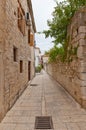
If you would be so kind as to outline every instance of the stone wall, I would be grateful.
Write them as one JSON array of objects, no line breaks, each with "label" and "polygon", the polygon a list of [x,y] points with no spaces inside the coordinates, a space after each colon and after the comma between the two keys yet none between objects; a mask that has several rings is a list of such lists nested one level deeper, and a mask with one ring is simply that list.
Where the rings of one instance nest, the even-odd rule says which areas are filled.
[{"label": "stone wall", "polygon": [[47,72],[57,80],[76,100],[80,103],[82,107],[86,108],[86,7],[83,7],[81,10],[77,11],[71,21],[71,23],[68,28],[69,43],[69,47],[71,45],[73,48],[78,46],[76,57],[78,58],[73,58],[73,61],[72,61],[68,63],[62,63],[57,61],[56,63],[48,64],[47,67]]},{"label": "stone wall", "polygon": [[4,56],[4,40],[3,35],[4,37],[5,28],[3,22],[4,20],[5,22],[5,17],[4,13],[5,9],[4,7],[5,3],[5,0],[4,1],[2,0],[0,2],[0,121],[4,115],[4,64],[3,60]]},{"label": "stone wall", "polygon": [[[28,62],[30,61],[32,65],[34,63],[33,58],[31,62],[31,51],[30,46],[28,43],[28,29],[29,27],[25,25],[25,35],[22,34],[18,27],[18,0],[11,1],[9,0],[1,0],[0,3],[0,120],[3,118],[6,113],[12,106],[25,88],[26,88],[28,81]],[[28,7],[27,0],[20,0],[20,2],[25,13],[29,11]],[[13,50],[15,46],[17,49],[17,61],[14,61],[14,55]],[[23,65],[22,70],[22,74],[20,71],[20,61],[22,61]],[[34,75],[34,71],[31,75],[31,77],[32,79]],[[34,70],[30,70],[31,72]],[[31,66],[30,68],[32,68]]]}]

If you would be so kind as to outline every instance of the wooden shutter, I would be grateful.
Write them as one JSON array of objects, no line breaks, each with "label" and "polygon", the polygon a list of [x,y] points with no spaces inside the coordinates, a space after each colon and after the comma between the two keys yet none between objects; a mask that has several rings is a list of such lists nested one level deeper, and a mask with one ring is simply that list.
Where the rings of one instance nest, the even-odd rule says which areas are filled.
[{"label": "wooden shutter", "polygon": [[33,34],[30,34],[30,46],[34,46],[34,38]]}]

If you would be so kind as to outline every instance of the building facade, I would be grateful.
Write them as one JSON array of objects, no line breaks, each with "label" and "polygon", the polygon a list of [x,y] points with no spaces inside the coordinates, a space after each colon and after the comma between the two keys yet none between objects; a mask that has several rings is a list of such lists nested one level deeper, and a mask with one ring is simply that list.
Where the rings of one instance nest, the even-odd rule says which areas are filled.
[{"label": "building facade", "polygon": [[35,60],[34,53],[34,35],[36,31],[32,7],[31,0],[17,0],[13,1],[7,0],[1,0],[0,3],[0,120],[4,117],[6,113],[13,105],[17,99],[26,87],[29,80],[32,79],[35,73],[35,69],[34,67],[35,63],[34,58]]},{"label": "building facade", "polygon": [[35,67],[39,66],[41,63],[41,52],[39,47],[35,47]]},{"label": "building facade", "polygon": [[49,61],[49,55],[43,55],[42,57],[43,63],[43,67],[45,70],[46,72],[47,68],[47,65]]}]

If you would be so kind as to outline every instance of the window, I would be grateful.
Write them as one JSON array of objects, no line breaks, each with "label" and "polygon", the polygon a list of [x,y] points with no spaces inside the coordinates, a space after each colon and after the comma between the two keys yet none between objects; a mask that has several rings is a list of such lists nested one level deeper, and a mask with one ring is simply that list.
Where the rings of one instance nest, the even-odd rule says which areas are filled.
[{"label": "window", "polygon": [[17,48],[15,47],[13,47],[13,58],[14,62],[17,62]]},{"label": "window", "polygon": [[17,2],[19,3],[18,12],[18,27],[22,34],[25,35],[25,13],[20,3],[21,2]]},{"label": "window", "polygon": [[28,31],[28,42],[30,45],[30,28]]},{"label": "window", "polygon": [[23,62],[24,61],[20,60],[20,73],[24,72],[23,71]]}]

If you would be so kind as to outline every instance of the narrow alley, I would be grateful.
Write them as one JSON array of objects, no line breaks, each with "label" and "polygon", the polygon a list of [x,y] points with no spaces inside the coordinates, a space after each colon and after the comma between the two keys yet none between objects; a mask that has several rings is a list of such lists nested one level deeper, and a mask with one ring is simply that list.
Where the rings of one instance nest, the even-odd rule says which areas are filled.
[{"label": "narrow alley", "polygon": [[64,89],[45,72],[43,70],[41,73],[36,75],[36,76],[28,86],[27,88],[17,101],[15,104],[7,114],[0,124],[0,130],[34,130],[35,128],[35,118],[38,116],[48,116],[52,117],[53,127],[53,129],[51,130],[86,130],[86,111],[80,107]]}]

